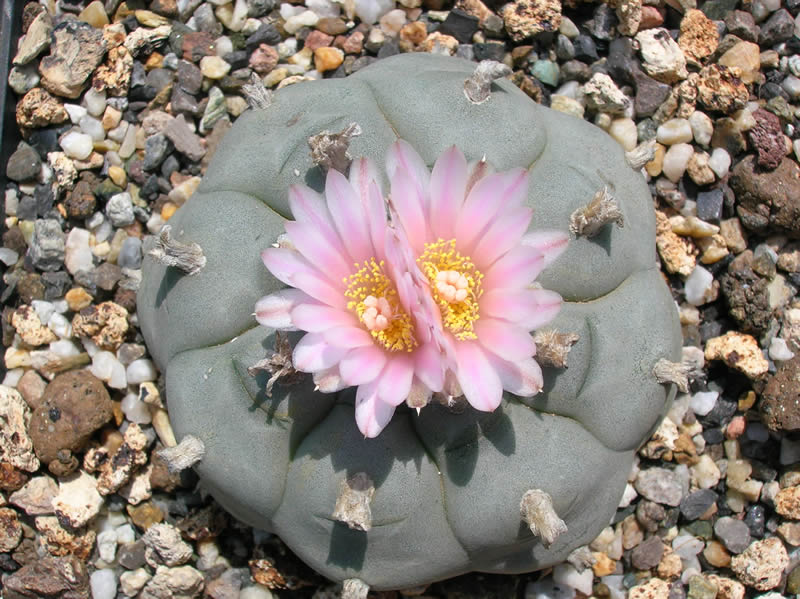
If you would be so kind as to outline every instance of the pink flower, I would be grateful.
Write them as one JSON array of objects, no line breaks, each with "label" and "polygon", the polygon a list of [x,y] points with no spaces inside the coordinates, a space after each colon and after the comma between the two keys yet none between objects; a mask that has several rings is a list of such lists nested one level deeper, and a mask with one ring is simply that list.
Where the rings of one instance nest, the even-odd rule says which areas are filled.
[{"label": "pink flower", "polygon": [[409,265],[421,294],[439,310],[431,333],[440,350],[446,393],[463,394],[469,403],[478,410],[493,411],[501,403],[503,390],[525,397],[537,394],[543,385],[541,369],[534,358],[537,349],[529,332],[549,323],[560,309],[562,299],[556,292],[530,287],[538,274],[566,248],[568,234],[556,231],[527,233],[533,211],[524,204],[528,191],[528,172],[520,168],[488,175],[486,161],[480,161],[470,169],[462,153],[453,146],[437,160],[431,174],[411,145],[399,140],[387,154],[387,170],[391,183],[391,220],[408,252],[414,256],[414,265]]},{"label": "pink flower", "polygon": [[372,162],[362,159],[353,163],[349,180],[332,169],[327,176],[324,198],[301,184],[289,189],[289,203],[295,220],[285,223],[289,246],[263,250],[262,259],[274,276],[291,287],[260,299],[255,308],[258,322],[270,328],[306,331],[292,353],[294,368],[312,373],[318,387],[328,393],[356,385],[356,423],[365,436],[374,437],[388,424],[397,405],[405,401],[416,408],[426,404],[433,392],[464,396],[478,410],[494,410],[501,402],[503,390],[530,397],[542,388],[542,373],[533,357],[536,349],[529,332],[551,320],[560,307],[561,298],[553,292],[529,287],[540,271],[564,249],[568,237],[561,233],[525,233],[531,220],[531,210],[523,205],[527,192],[527,172],[521,169],[490,175],[484,161],[469,170],[463,155],[453,147],[438,159],[431,174],[415,151],[405,142],[395,143],[387,154],[387,172],[391,182],[390,221]]}]

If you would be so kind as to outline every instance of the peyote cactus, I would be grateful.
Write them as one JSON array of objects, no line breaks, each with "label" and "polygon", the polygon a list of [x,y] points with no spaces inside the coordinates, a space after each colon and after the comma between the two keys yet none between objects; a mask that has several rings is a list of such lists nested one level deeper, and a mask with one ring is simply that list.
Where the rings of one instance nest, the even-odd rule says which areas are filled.
[{"label": "peyote cactus", "polygon": [[[359,579],[375,589],[407,588],[473,570],[512,573],[541,569],[562,560],[606,527],[618,504],[636,450],[657,427],[674,393],[674,385],[660,383],[653,371],[659,361],[679,361],[681,340],[675,307],[657,268],[654,249],[655,219],[644,178],[626,162],[622,149],[602,131],[578,119],[537,106],[507,80],[494,81],[488,99],[466,82],[476,65],[452,58],[417,54],[388,58],[348,78],[290,86],[277,92],[269,105],[243,114],[220,146],[197,193],[168,221],[181,249],[195,256],[196,275],[149,260],[145,265],[138,301],[140,324],[153,357],[166,375],[169,414],[178,440],[190,436],[200,440],[206,452],[195,468],[212,495],[235,516],[258,528],[274,531],[308,564],[333,580]],[[308,375],[298,375],[286,360],[299,335],[277,336],[254,321],[253,308],[259,299],[284,287],[261,263],[260,252],[276,243],[290,217],[287,189],[298,182],[322,191],[324,170],[313,163],[307,140],[325,130],[340,131],[356,122],[362,133],[350,139],[349,154],[382,164],[389,148],[400,137],[414,147],[429,167],[453,145],[474,162],[484,157],[498,170],[529,169],[528,205],[534,209],[531,230],[572,231],[566,250],[536,280],[565,299],[559,314],[538,334],[544,343],[554,330],[573,341],[564,366],[543,367],[543,391],[529,398],[506,393],[499,408],[486,412],[431,403],[418,411],[401,405],[376,438],[365,438],[354,421],[354,388],[322,394]],[[248,370],[272,354],[279,374],[291,374],[272,385],[270,372]]]}]

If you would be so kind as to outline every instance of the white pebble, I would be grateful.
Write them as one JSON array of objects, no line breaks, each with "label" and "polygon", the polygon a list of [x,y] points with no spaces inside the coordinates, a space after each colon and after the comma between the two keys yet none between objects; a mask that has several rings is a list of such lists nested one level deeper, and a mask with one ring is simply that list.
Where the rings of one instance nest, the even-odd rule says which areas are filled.
[{"label": "white pebble", "polygon": [[136,149],[136,126],[129,126],[121,143],[118,153],[121,158],[126,159],[132,155]]},{"label": "white pebble", "polygon": [[91,88],[84,94],[84,104],[86,107],[89,114],[93,116],[98,117],[102,115],[106,106],[106,92],[104,91],[98,92]]},{"label": "white pebble", "polygon": [[230,38],[226,36],[221,36],[215,40],[215,52],[218,57],[223,57],[231,53],[234,49],[233,44]]},{"label": "white pebble", "polygon": [[313,12],[309,10],[305,10],[305,11],[286,20],[284,27],[285,31],[291,35],[295,33],[305,26],[312,27],[319,21],[319,17]]},{"label": "white pebble", "polygon": [[96,377],[104,381],[108,381],[112,375],[113,367],[113,363],[118,361],[112,352],[104,351],[99,351],[92,356],[92,365],[90,368],[90,372]]},{"label": "white pebble", "polygon": [[72,340],[66,339],[60,339],[49,344],[49,350],[59,358],[67,358],[76,356],[81,353],[79,349]]},{"label": "white pebble", "polygon": [[127,133],[129,127],[129,123],[123,120],[116,128],[110,129],[107,133],[108,138],[119,143],[123,141]]},{"label": "white pebble", "polygon": [[623,581],[624,577],[623,575],[610,575],[601,578],[600,580],[605,584],[608,589],[610,595],[610,599],[626,599],[627,595],[627,590],[624,585]]},{"label": "white pebble", "polygon": [[[555,583],[550,575],[536,582],[528,583],[525,589],[525,599],[573,599],[576,594],[574,589],[568,586],[560,585]],[[239,598],[242,599],[241,593]]]},{"label": "white pebble", "polygon": [[19,254],[15,251],[4,247],[0,249],[0,261],[1,261],[8,266],[11,266],[17,263],[19,259]]},{"label": "white pebble", "polygon": [[117,592],[117,580],[113,569],[101,569],[92,573],[90,577],[90,586],[93,599],[115,599]]},{"label": "white pebble", "polygon": [[[276,49],[279,55],[279,59],[284,60],[293,55],[297,52],[298,42],[296,38],[290,37],[276,45]],[[285,4],[281,5],[285,7]]]},{"label": "white pebble", "polygon": [[623,509],[628,507],[631,503],[638,495],[634,487],[629,483],[627,483],[618,507],[618,509]]},{"label": "white pebble", "polygon": [[587,568],[580,574],[575,567],[570,564],[565,562],[555,566],[553,572],[554,583],[570,587],[588,596],[592,594],[593,572],[591,568]]},{"label": "white pebble", "polygon": [[309,10],[311,10],[321,18],[334,18],[339,17],[341,10],[340,5],[330,0],[306,0],[305,5]]},{"label": "white pebble", "polygon": [[59,140],[59,145],[70,158],[81,160],[86,159],[91,153],[93,149],[93,144],[92,139],[89,135],[75,131],[71,131]]},{"label": "white pebble", "polygon": [[554,93],[553,95],[562,95],[574,99],[579,99],[579,95],[582,99],[582,94],[578,93],[581,88],[580,82],[572,80],[574,81],[569,81],[560,86]]},{"label": "white pebble", "polygon": [[690,406],[695,414],[699,416],[705,416],[713,409],[716,404],[719,394],[717,391],[698,391],[691,396],[690,402]]},{"label": "white pebble", "polygon": [[16,387],[20,378],[22,377],[26,370],[22,368],[16,368],[7,371],[2,381],[2,385],[10,387]]},{"label": "white pebble", "polygon": [[400,29],[406,24],[406,13],[400,9],[393,9],[381,17],[379,23],[381,30],[387,35],[391,37],[396,37],[399,33]]},{"label": "white pebble", "polygon": [[681,535],[673,539],[672,546],[674,551],[681,559],[688,560],[693,558],[704,549],[705,545],[703,541],[691,535]]},{"label": "white pebble", "polygon": [[146,224],[147,230],[152,234],[158,234],[163,226],[165,222],[161,216],[159,212],[153,212]]},{"label": "white pebble", "polygon": [[148,424],[152,421],[150,412],[148,407],[144,402],[140,401],[135,393],[129,393],[121,401],[121,408],[127,419],[131,422],[139,424]]},{"label": "white pebble", "polygon": [[355,0],[354,5],[355,15],[364,23],[368,25],[374,24],[382,16],[394,8],[394,0]]},{"label": "white pebble", "polygon": [[52,315],[54,311],[54,307],[52,303],[47,301],[41,300],[32,300],[31,305],[34,309],[37,315],[42,323],[46,323]]},{"label": "white pebble", "polygon": [[793,149],[795,156],[795,157],[799,162],[800,160],[800,139],[796,139],[793,143]]},{"label": "white pebble", "polygon": [[90,338],[86,337],[81,337],[80,340],[86,352],[92,359],[101,351],[98,347]]},{"label": "white pebble", "polygon": [[127,387],[127,383],[125,366],[115,358],[112,364],[112,370],[111,375],[108,381],[108,386],[112,388],[123,389]]},{"label": "white pebble", "polygon": [[102,141],[105,137],[106,133],[101,121],[91,116],[87,115],[80,119],[79,125],[82,131],[91,137],[93,141]]},{"label": "white pebble", "polygon": [[670,145],[691,142],[693,137],[692,127],[687,119],[675,118],[667,121],[659,126],[657,130],[657,141],[665,145]]},{"label": "white pebble", "polygon": [[125,544],[130,543],[135,541],[136,539],[135,531],[131,524],[126,523],[117,527],[115,531],[116,539],[119,544]]},{"label": "white pebble", "polygon": [[774,337],[770,343],[769,352],[769,357],[774,361],[784,361],[792,359],[794,357],[794,353],[789,348],[785,340],[779,337]]},{"label": "white pebble", "polygon": [[687,302],[695,306],[700,306],[708,301],[708,295],[712,289],[714,277],[709,271],[700,265],[696,265],[694,269],[685,282],[685,294]]},{"label": "white pebble", "polygon": [[4,202],[5,206],[5,211],[7,216],[16,216],[19,203],[19,199],[17,195],[17,191],[14,189],[7,189],[5,192]]},{"label": "white pebble", "polygon": [[153,362],[147,359],[137,359],[128,365],[126,375],[127,373],[128,384],[139,384],[145,382],[157,380],[157,372]]},{"label": "white pebble", "polygon": [[713,120],[707,115],[700,111],[695,111],[688,119],[690,124],[694,140],[703,147],[707,147],[711,140],[713,133]]},{"label": "white pebble", "polygon": [[254,585],[247,586],[241,589],[239,593],[239,599],[273,599],[273,595],[267,588],[257,584],[252,584]]},{"label": "white pebble", "polygon": [[87,110],[82,106],[66,103],[64,107],[68,114],[71,122],[76,125],[78,125],[81,119],[87,114]]},{"label": "white pebble", "polygon": [[55,311],[47,322],[47,326],[58,336],[63,339],[69,339],[72,335],[72,329],[70,321],[62,314]]},{"label": "white pebble", "polygon": [[80,271],[90,271],[93,267],[93,257],[89,242],[90,234],[87,230],[80,228],[73,228],[67,236],[65,254],[65,265],[70,274],[74,275]]},{"label": "white pebble", "polygon": [[731,156],[724,148],[715,148],[712,152],[709,161],[709,166],[718,178],[722,178],[728,173],[731,162]]},{"label": "white pebble", "polygon": [[677,143],[669,148],[665,154],[663,162],[662,170],[665,176],[671,181],[677,183],[683,175],[690,159],[694,152],[693,147],[687,143]]},{"label": "white pebble", "polygon": [[289,3],[281,3],[279,10],[280,15],[282,19],[287,20],[292,17],[299,15],[307,9],[300,5],[293,5]]},{"label": "white pebble", "polygon": [[114,530],[105,530],[98,533],[96,539],[99,557],[108,564],[111,564],[115,558],[117,546],[117,536]]},{"label": "white pebble", "polygon": [[609,135],[617,141],[622,146],[625,151],[633,150],[637,144],[638,134],[635,121],[629,118],[621,118],[613,120],[608,130]]}]

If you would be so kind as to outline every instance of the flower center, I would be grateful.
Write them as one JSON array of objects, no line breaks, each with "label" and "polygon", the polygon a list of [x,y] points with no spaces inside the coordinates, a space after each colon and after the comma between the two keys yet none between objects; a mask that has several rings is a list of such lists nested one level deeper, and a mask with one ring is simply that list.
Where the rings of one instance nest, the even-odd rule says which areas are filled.
[{"label": "flower center", "polygon": [[412,320],[400,303],[397,292],[389,277],[384,272],[384,263],[372,259],[365,261],[358,271],[345,278],[344,283],[348,285],[344,295],[350,300],[346,307],[355,313],[373,338],[389,351],[411,351],[417,344],[413,331]]},{"label": "flower center", "polygon": [[482,294],[481,282],[483,275],[475,266],[469,257],[464,256],[457,251],[455,238],[448,241],[440,240],[425,244],[425,250],[416,261],[428,279],[433,292],[434,298],[440,309],[444,326],[459,340],[475,339],[476,335],[473,331],[474,322],[479,319],[479,309],[478,300]]}]

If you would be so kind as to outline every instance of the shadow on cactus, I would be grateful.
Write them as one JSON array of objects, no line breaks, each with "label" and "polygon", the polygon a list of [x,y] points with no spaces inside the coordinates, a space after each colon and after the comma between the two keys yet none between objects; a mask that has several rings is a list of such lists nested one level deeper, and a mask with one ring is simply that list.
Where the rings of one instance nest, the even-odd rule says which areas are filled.
[{"label": "shadow on cactus", "polygon": [[669,379],[681,351],[676,309],[656,265],[655,218],[647,186],[638,171],[647,148],[628,156],[602,131],[578,119],[535,105],[506,79],[504,67],[416,53],[386,59],[346,79],[292,85],[270,96],[257,88],[250,94],[256,107],[240,117],[221,144],[197,193],[171,218],[145,266],[138,302],[140,324],[154,359],[166,373],[168,408],[180,447],[191,448],[204,485],[225,508],[250,525],[277,533],[303,560],[356,597],[367,589],[404,589],[473,570],[516,574],[557,564],[591,541],[614,515],[636,450],[658,425],[675,390]]}]

